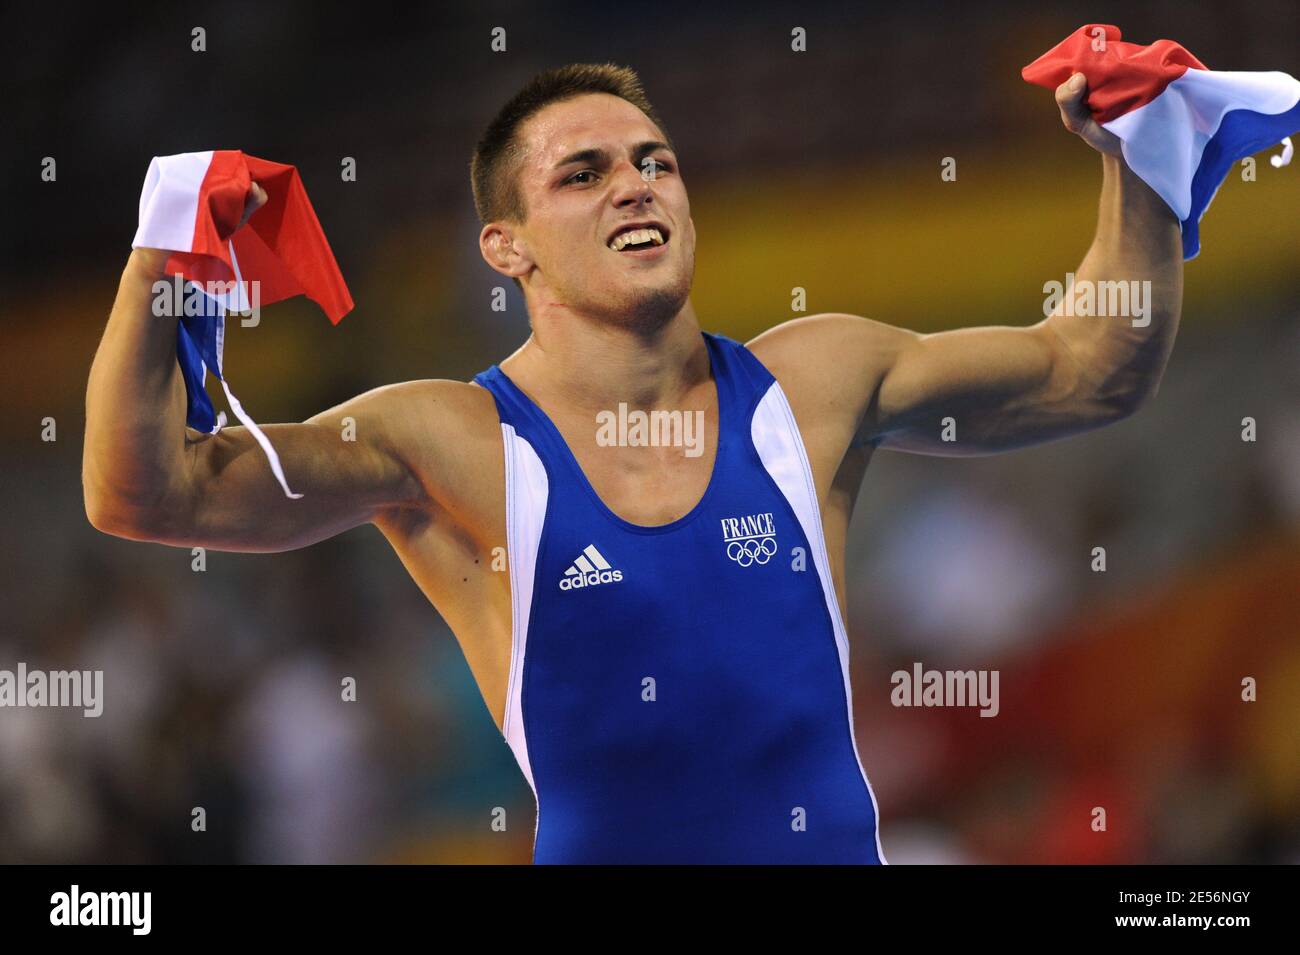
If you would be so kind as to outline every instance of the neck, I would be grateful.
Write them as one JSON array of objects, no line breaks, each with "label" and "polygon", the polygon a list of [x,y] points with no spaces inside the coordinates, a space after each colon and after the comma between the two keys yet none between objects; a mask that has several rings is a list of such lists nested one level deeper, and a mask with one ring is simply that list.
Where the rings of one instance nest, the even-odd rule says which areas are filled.
[{"label": "neck", "polygon": [[620,401],[640,410],[676,406],[693,389],[709,381],[709,358],[690,300],[670,321],[653,330],[630,328],[586,318],[569,309],[559,321],[543,314],[534,319],[534,332],[521,348],[500,364],[503,370],[524,389],[547,395],[547,399],[575,412],[617,407]]}]

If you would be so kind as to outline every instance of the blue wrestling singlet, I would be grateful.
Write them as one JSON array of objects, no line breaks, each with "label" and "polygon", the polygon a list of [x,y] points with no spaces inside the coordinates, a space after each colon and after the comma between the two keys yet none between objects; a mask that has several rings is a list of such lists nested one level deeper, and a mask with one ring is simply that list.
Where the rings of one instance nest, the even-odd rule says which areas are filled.
[{"label": "blue wrestling singlet", "polygon": [[882,863],[875,798],[858,757],[853,734],[846,631],[835,596],[811,470],[791,409],[776,379],[742,344],[704,332],[718,395],[719,439],[711,482],[693,510],[669,524],[651,527],[630,524],[604,506],[551,420],[496,365],[473,379],[495,396],[504,440],[508,558],[512,598],[513,642],[503,732],[538,801],[533,860],[538,863]]}]

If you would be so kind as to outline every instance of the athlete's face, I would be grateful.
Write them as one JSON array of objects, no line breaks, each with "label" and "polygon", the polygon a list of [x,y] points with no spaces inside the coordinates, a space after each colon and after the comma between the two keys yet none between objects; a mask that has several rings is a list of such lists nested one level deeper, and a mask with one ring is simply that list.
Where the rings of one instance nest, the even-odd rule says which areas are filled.
[{"label": "athlete's face", "polygon": [[[626,325],[657,328],[675,316],[686,303],[693,277],[695,236],[687,195],[674,152],[664,142],[665,137],[641,110],[621,98],[606,94],[587,94],[548,106],[527,121],[519,130],[524,149],[518,175],[527,213],[525,222],[510,229],[524,274],[543,305],[558,303]],[[654,224],[665,243],[615,250],[610,241],[629,224]]]}]

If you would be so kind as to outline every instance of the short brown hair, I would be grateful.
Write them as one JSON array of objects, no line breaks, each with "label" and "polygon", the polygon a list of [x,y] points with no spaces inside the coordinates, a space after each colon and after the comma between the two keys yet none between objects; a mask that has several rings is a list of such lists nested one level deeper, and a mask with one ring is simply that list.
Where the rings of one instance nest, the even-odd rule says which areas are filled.
[{"label": "short brown hair", "polygon": [[671,138],[646,96],[636,72],[630,68],[606,64],[573,64],[547,70],[535,76],[501,108],[477,144],[470,165],[471,181],[477,214],[483,226],[492,221],[524,222],[526,213],[516,169],[522,146],[516,141],[517,130],[526,120],[549,104],[589,93],[607,93],[621,98],[642,110],[671,144]]}]

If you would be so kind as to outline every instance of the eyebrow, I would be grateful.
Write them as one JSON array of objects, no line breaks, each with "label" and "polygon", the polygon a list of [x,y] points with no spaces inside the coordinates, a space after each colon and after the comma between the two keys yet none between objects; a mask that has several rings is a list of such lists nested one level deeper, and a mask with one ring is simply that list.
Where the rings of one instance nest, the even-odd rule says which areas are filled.
[{"label": "eyebrow", "polygon": [[[553,168],[557,169],[576,162],[587,162],[599,165],[608,163],[610,158],[609,154],[605,149],[598,147],[589,147],[573,152],[557,162]],[[657,151],[662,150],[673,152],[672,146],[663,141],[654,140],[639,142],[632,150],[633,162],[638,162],[646,156]]]}]

